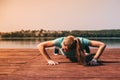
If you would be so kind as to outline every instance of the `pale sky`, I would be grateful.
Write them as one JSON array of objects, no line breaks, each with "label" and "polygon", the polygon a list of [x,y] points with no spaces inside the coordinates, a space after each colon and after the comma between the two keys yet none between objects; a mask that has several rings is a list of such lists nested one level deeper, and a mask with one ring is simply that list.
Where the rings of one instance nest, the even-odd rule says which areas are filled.
[{"label": "pale sky", "polygon": [[120,0],[0,0],[0,32],[15,31],[17,30],[18,31],[22,29],[26,30],[30,29],[31,30],[38,30],[42,29],[49,30],[92,30],[111,29],[120,29]]}]

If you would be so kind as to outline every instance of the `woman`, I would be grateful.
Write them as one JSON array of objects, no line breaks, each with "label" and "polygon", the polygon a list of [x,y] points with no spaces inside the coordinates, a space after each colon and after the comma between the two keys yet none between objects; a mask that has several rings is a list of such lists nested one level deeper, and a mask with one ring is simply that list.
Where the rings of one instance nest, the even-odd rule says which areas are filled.
[{"label": "woman", "polygon": [[[41,43],[37,46],[40,52],[44,57],[46,61],[47,61],[49,65],[56,65],[59,63],[51,59],[49,55],[47,53],[45,48],[50,47],[56,46],[62,49],[63,52],[66,57],[72,60],[73,59],[79,63],[85,65],[90,65],[94,66],[102,64],[98,62],[100,61],[98,60],[101,55],[103,52],[106,46],[103,42],[91,40],[84,38],[80,37],[69,36],[65,37],[58,38],[54,40],[46,41]],[[95,55],[95,56],[92,57],[92,58],[87,55],[90,55],[89,45],[90,46],[99,48],[98,49]],[[74,58],[76,58],[76,60],[75,60]],[[85,50],[86,52],[83,51]]]}]

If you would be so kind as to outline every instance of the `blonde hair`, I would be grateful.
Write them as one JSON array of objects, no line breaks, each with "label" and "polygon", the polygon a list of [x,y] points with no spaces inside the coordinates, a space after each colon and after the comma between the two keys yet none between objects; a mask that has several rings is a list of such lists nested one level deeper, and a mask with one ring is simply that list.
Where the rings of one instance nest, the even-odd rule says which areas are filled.
[{"label": "blonde hair", "polygon": [[[73,46],[73,44],[75,44],[76,53],[76,57],[78,62],[78,64],[86,65],[86,58],[85,53],[83,49],[83,46],[80,40],[78,39],[80,38],[76,38],[73,36],[67,36],[64,40],[63,44],[66,46],[70,47],[69,48]],[[74,42],[75,42],[76,43],[74,43]]]},{"label": "blonde hair", "polygon": [[63,44],[66,46],[71,47],[72,45],[73,43],[74,45],[75,39],[74,41],[74,36],[68,36],[64,38]]},{"label": "blonde hair", "polygon": [[76,40],[77,41],[76,48],[76,55],[78,62],[78,64],[86,65],[86,58],[85,53],[83,49],[83,47],[81,42],[77,37]]}]

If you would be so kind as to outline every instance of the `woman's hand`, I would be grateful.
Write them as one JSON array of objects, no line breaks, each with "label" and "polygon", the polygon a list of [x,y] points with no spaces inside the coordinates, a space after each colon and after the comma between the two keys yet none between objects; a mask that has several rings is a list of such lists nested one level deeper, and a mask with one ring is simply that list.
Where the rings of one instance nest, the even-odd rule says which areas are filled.
[{"label": "woman's hand", "polygon": [[58,65],[59,63],[52,60],[48,60],[48,65]]}]

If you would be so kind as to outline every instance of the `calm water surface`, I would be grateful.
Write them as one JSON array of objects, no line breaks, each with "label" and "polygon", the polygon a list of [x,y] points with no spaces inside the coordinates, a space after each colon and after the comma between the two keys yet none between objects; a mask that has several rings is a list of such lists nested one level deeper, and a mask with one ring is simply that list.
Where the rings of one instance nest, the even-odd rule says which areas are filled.
[{"label": "calm water surface", "polygon": [[[21,38],[13,38],[15,39],[8,38],[4,39],[0,39],[0,48],[38,48],[36,46],[41,42],[49,40],[56,39],[53,37],[49,37],[45,38],[23,38],[25,39]],[[106,38],[103,37],[99,38],[87,38],[89,39],[101,41],[107,44],[107,48],[120,48],[120,38],[114,38],[116,37],[112,38]]]}]

